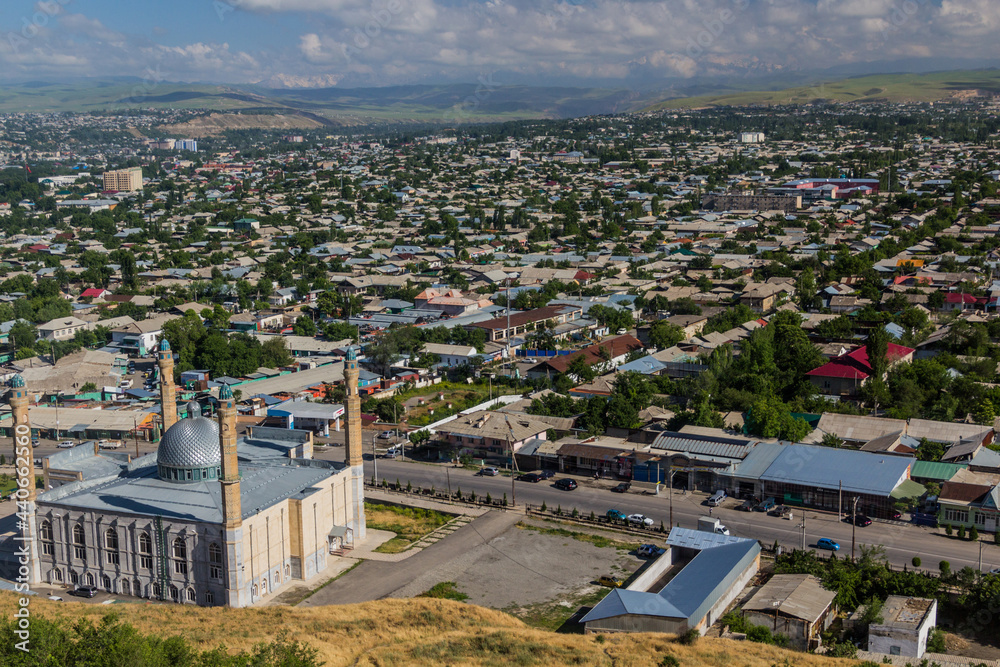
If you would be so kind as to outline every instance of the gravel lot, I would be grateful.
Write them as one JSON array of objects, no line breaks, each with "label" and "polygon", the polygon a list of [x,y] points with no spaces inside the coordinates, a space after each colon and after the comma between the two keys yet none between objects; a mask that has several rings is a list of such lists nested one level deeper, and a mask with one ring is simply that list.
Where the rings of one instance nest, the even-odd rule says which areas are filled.
[{"label": "gravel lot", "polygon": [[[561,598],[574,597],[603,588],[593,583],[600,575],[613,574],[625,578],[646,562],[622,548],[601,547],[567,536],[546,534],[514,525],[508,528],[494,538],[478,544],[450,561],[442,563],[413,580],[410,584],[394,592],[391,597],[408,597],[420,594],[441,581],[454,581],[459,591],[470,596],[467,602],[499,609],[550,602]],[[551,523],[528,519],[525,523],[547,528],[561,527]],[[565,526],[572,531],[581,530],[573,526]]]}]

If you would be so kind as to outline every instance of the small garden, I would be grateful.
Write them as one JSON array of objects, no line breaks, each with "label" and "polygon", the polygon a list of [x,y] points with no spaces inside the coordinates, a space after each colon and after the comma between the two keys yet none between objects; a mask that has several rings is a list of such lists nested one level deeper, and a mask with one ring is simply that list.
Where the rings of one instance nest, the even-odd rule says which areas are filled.
[{"label": "small garden", "polygon": [[399,553],[407,550],[422,538],[449,522],[454,516],[428,509],[397,506],[366,502],[365,507],[367,528],[394,532],[396,536],[378,547],[376,551],[382,553]]}]

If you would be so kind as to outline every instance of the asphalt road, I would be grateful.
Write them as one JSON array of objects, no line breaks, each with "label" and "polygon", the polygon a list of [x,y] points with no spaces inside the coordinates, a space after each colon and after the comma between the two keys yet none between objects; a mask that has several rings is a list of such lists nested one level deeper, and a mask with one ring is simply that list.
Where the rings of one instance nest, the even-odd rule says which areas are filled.
[{"label": "asphalt road", "polygon": [[[576,477],[580,487],[573,491],[562,491],[552,484],[563,475],[537,483],[515,481],[512,486],[510,476],[480,477],[471,471],[450,466],[380,458],[377,462],[379,479],[427,488],[433,484],[438,491],[447,489],[449,484],[453,492],[460,488],[464,495],[474,490],[480,497],[489,492],[494,498],[515,497],[518,506],[526,502],[539,507],[544,501],[550,509],[560,505],[565,512],[577,508],[584,516],[592,512],[602,517],[610,507],[628,513],[641,513],[653,519],[656,527],[670,524],[670,496],[665,491],[660,497],[638,493],[617,494],[609,491],[617,482]],[[888,559],[894,565],[912,567],[912,557],[920,556],[923,569],[936,571],[941,560],[948,560],[953,570],[966,566],[979,568],[979,545],[946,536],[938,530],[902,522],[875,521],[872,525],[855,529],[855,546],[879,544],[885,546]],[[733,535],[755,538],[768,545],[776,542],[787,548],[801,548],[803,538],[802,513],[797,507],[791,520],[754,512],[742,512],[735,509],[737,501],[729,498],[724,505],[713,510],[713,517],[720,518]],[[831,538],[840,544],[840,556],[851,554],[852,525],[839,521],[835,514],[805,510],[805,543],[807,548],[814,548],[818,538]],[[675,490],[673,497],[673,524],[696,529],[698,517],[708,516],[707,494]],[[983,570],[1000,566],[1000,547],[985,541],[982,545]],[[343,460],[343,450],[340,446],[316,452],[319,459]],[[365,460],[366,478],[370,479],[375,471],[370,455]]]}]

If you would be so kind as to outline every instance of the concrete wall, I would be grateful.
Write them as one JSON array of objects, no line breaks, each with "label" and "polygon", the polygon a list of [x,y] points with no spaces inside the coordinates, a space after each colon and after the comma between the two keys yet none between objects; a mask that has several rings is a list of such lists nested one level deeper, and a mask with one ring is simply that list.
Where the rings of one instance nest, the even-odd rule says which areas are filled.
[{"label": "concrete wall", "polygon": [[[868,651],[873,652],[920,658],[926,653],[927,641],[930,633],[936,624],[937,604],[935,600],[921,625],[918,629],[896,628],[886,625],[871,625],[869,629]],[[898,647],[898,652],[892,650]]]}]

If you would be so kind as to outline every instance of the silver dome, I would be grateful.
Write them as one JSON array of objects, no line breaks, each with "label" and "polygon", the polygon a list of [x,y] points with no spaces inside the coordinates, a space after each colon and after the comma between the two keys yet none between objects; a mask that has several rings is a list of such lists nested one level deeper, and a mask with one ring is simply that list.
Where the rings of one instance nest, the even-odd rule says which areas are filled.
[{"label": "silver dome", "polygon": [[199,416],[179,420],[165,432],[157,449],[157,465],[178,468],[203,468],[221,465],[220,441],[218,425],[211,419]]}]

